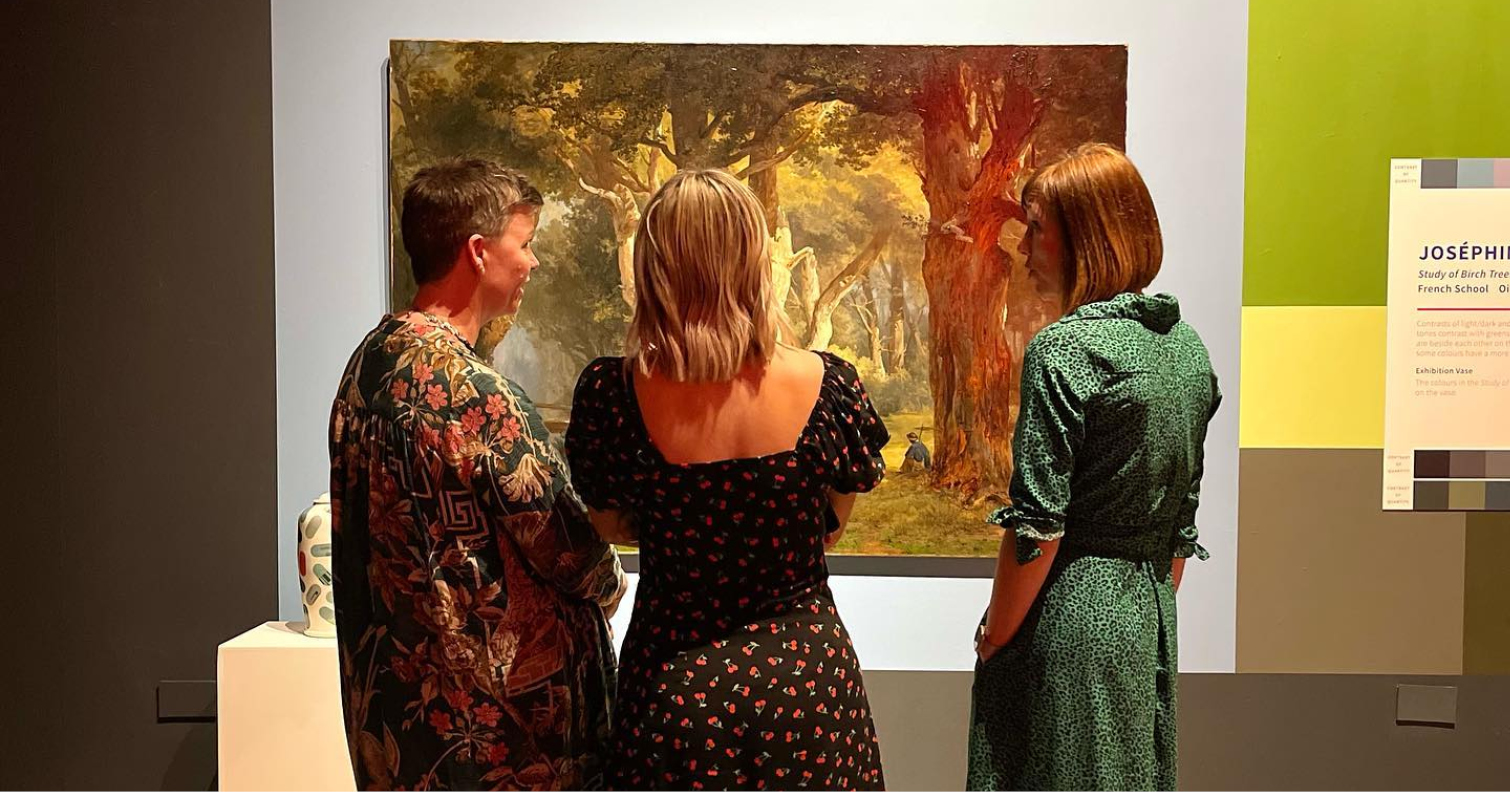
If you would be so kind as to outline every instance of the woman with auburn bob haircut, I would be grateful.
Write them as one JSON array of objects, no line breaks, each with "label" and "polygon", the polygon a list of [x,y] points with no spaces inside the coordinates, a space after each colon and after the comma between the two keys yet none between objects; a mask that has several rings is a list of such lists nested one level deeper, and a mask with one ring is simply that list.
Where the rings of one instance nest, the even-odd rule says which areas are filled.
[{"label": "woman with auburn bob haircut", "polygon": [[1207,426],[1221,398],[1205,347],[1172,296],[1144,294],[1162,265],[1162,239],[1154,203],[1138,171],[1122,152],[1108,145],[1086,145],[1037,172],[1023,188],[1028,227],[1021,247],[1031,276],[1044,292],[1065,295],[1065,316],[1036,335],[1025,351],[1009,505],[988,518],[1005,529],[991,599],[977,637],[978,660],[973,694],[967,787],[971,789],[1174,789],[1177,778],[1175,721],[1177,669],[1176,594],[1188,556],[1207,557],[1197,542],[1196,515]]}]

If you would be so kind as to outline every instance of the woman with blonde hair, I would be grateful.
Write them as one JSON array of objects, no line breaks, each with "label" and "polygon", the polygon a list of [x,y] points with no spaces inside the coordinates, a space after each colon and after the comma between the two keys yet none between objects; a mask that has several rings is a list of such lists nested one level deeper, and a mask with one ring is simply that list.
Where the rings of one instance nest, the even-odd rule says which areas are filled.
[{"label": "woman with blonde hair", "polygon": [[884,474],[879,452],[889,439],[853,367],[835,356],[802,350],[782,343],[784,321],[773,293],[768,234],[761,205],[750,189],[724,171],[682,171],[666,181],[644,209],[634,249],[635,307],[623,358],[599,358],[584,371],[576,390],[566,444],[575,484],[603,538],[640,547],[640,575],[633,616],[622,652],[610,763],[612,783],[623,789],[810,788],[854,789],[883,787],[879,751],[857,658],[827,585],[826,549],[839,539],[858,493],[874,488]]},{"label": "woman with blonde hair", "polygon": [[1045,292],[1065,295],[1066,316],[1038,333],[1025,352],[1009,506],[989,518],[1005,529],[991,600],[976,641],[978,654],[970,733],[968,789],[1174,789],[1177,780],[1175,735],[1177,663],[1175,594],[1188,556],[1207,557],[1197,542],[1195,520],[1207,426],[1221,398],[1205,346],[1168,295],[1144,295],[1163,262],[1161,233],[1151,196],[1133,163],[1111,146],[1089,144],[1035,173],[1022,192],[1028,220],[1022,247],[1030,274]]}]

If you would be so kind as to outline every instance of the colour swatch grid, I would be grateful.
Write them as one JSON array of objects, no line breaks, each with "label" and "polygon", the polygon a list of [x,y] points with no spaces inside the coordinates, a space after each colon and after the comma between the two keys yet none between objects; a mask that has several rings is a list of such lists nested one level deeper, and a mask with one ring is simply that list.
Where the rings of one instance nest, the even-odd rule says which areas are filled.
[{"label": "colour swatch grid", "polygon": [[1424,189],[1465,189],[1510,188],[1510,158],[1464,158],[1460,159],[1425,159],[1421,161],[1420,187]]},{"label": "colour swatch grid", "polygon": [[1414,511],[1510,511],[1510,450],[1416,450],[1414,461]]}]

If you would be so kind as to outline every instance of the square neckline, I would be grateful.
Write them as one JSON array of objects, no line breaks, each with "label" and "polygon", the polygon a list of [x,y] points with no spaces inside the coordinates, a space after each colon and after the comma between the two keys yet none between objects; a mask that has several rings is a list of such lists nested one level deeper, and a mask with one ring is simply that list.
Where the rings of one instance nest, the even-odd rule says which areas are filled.
[{"label": "square neckline", "polygon": [[830,373],[834,369],[830,353],[814,350],[804,350],[819,358],[822,368],[818,392],[804,424],[791,448],[765,454],[688,462],[672,462],[665,457],[651,436],[640,407],[634,372],[628,359],[623,359],[625,367],[624,374],[627,390],[628,402],[640,443],[654,461],[662,465],[688,470],[709,467],[757,464],[796,455],[800,452],[824,406]]}]

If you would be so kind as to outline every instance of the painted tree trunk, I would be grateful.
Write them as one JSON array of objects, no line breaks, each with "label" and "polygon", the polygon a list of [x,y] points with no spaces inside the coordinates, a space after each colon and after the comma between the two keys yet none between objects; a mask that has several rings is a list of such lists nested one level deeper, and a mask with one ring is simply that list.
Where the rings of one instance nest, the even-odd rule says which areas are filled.
[{"label": "painted tree trunk", "polygon": [[[960,489],[966,496],[1005,493],[1011,474],[1011,442],[1015,418],[1015,376],[1021,351],[1011,341],[1005,319],[1009,306],[1011,256],[997,242],[1007,219],[1023,219],[1022,208],[1008,192],[1021,164],[1027,140],[1042,110],[1028,87],[979,78],[955,55],[940,53],[927,69],[917,100],[924,138],[924,194],[930,209],[930,232],[925,243],[923,274],[930,300],[931,384],[934,400],[935,455],[933,472],[936,486]],[[989,148],[980,155],[983,133],[989,133]]]},{"label": "painted tree trunk", "polygon": [[903,371],[907,364],[907,318],[904,269],[900,263],[893,261],[888,268],[888,277],[890,289],[890,298],[887,315],[885,333],[887,352],[887,369],[893,373]]},{"label": "painted tree trunk", "polygon": [[632,311],[635,304],[635,282],[633,260],[633,245],[641,215],[634,193],[624,184],[617,184],[610,189],[596,187],[579,178],[579,184],[585,190],[601,199],[610,213],[615,237],[617,268],[619,273],[621,297]]},{"label": "painted tree trunk", "polygon": [[795,260],[793,268],[794,278],[805,331],[804,338],[809,336],[814,325],[814,315],[822,289],[819,279],[818,261],[815,254],[810,253]]},{"label": "painted tree trunk", "polygon": [[[775,167],[767,167],[750,173],[747,183],[760,201],[765,211],[765,217],[768,229],[774,232],[778,223],[778,213],[780,209],[778,175],[779,169]],[[751,163],[775,157],[779,149],[778,141],[773,135],[752,146],[750,157]]]},{"label": "painted tree trunk", "polygon": [[[771,241],[771,259],[773,294],[774,301],[785,313],[792,292],[796,271],[802,267],[804,260],[811,260],[815,254],[809,247],[794,252],[790,228],[784,213],[778,210]],[[787,342],[796,344],[798,339],[788,337]],[[805,304],[799,309],[805,312],[806,308]],[[791,325],[790,316],[787,323]]]},{"label": "painted tree trunk", "polygon": [[620,187],[623,192],[619,201],[612,205],[612,216],[615,234],[616,258],[620,279],[621,296],[632,311],[636,301],[633,246],[641,215],[636,201],[628,189]]},{"label": "painted tree trunk", "polygon": [[826,286],[818,297],[811,315],[805,346],[812,350],[826,350],[833,339],[833,314],[840,302],[868,271],[879,258],[895,229],[894,225],[888,224],[877,230],[865,247],[858,252],[853,260]]},{"label": "painted tree trunk", "polygon": [[876,377],[884,378],[888,375],[877,304],[873,286],[869,277],[862,277],[858,289],[860,296],[854,300],[855,311],[866,331],[869,357]]}]

